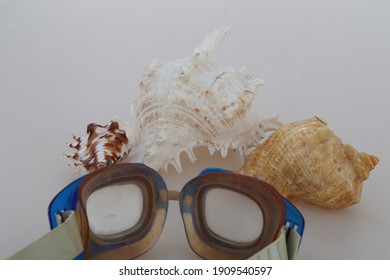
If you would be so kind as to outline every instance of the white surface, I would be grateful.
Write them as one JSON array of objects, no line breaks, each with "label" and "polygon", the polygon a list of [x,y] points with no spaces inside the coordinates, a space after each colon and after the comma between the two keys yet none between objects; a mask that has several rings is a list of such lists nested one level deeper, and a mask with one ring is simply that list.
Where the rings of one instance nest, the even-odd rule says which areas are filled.
[{"label": "white surface", "polygon": [[[222,26],[233,25],[233,31],[221,46],[220,60],[223,65],[237,67],[246,66],[249,73],[265,80],[256,101],[263,114],[279,113],[281,120],[286,123],[305,119],[317,114],[323,115],[334,132],[346,143],[350,143],[358,149],[379,156],[381,161],[364,185],[361,203],[345,210],[331,211],[300,203],[296,204],[306,218],[306,230],[298,257],[302,259],[390,259],[390,254],[389,151],[390,134],[387,123],[390,119],[389,107],[390,77],[390,1],[248,1],[178,1],[28,1],[0,0],[0,114],[1,120],[0,173],[1,177],[0,192],[0,258],[4,258],[48,232],[47,206],[56,193],[77,177],[62,154],[69,151],[64,143],[71,140],[71,134],[84,135],[87,124],[91,122],[106,124],[115,116],[126,119],[131,100],[137,93],[144,68],[154,57],[166,61],[188,56],[200,42],[204,34]],[[166,258],[177,259],[196,258],[187,245],[177,203],[172,201],[163,234],[154,248],[142,258]],[[233,169],[240,167],[241,157],[230,151],[226,160],[217,155],[209,156],[205,150],[196,149],[197,163],[191,164],[183,155],[183,173],[179,175],[171,168],[168,175],[164,175],[171,189],[179,190],[184,183],[206,166],[218,166]]]}]

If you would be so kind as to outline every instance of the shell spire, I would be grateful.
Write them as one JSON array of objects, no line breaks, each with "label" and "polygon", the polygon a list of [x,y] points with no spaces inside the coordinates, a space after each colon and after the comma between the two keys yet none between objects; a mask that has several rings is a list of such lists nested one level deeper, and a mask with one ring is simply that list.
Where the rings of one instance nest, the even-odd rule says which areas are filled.
[{"label": "shell spire", "polygon": [[[145,68],[143,79],[140,83],[140,94],[134,99],[130,122],[117,121],[120,130],[125,132],[128,142],[115,142],[118,152],[117,161],[122,160],[127,154],[127,160],[133,162],[143,162],[153,168],[167,170],[171,163],[179,173],[181,171],[180,154],[185,151],[193,163],[196,159],[192,148],[199,146],[207,146],[210,152],[219,151],[225,157],[229,148],[237,149],[244,155],[258,145],[268,131],[273,131],[282,125],[278,120],[277,116],[267,117],[260,115],[254,101],[254,96],[263,81],[248,74],[244,68],[237,70],[232,67],[223,67],[220,63],[218,57],[218,46],[230,33],[232,27],[225,27],[214,31],[204,37],[199,47],[195,48],[191,56],[183,59],[165,62],[155,59]],[[79,144],[71,146],[76,149],[75,154],[70,156],[77,165],[88,166],[89,162],[77,160],[81,158],[92,158],[88,154],[92,152],[88,146],[91,141],[85,141],[93,136],[80,137]],[[95,167],[103,166],[115,163],[116,161],[99,158],[100,163],[93,163]],[[95,149],[93,153],[104,154],[107,146],[96,145],[100,150]],[[107,130],[108,136],[113,133]]]},{"label": "shell spire", "polygon": [[215,30],[211,33],[204,36],[202,45],[194,49],[192,57],[196,59],[200,59],[207,62],[211,65],[218,65],[219,61],[218,57],[218,53],[217,51],[220,44],[224,39],[230,35],[232,29],[231,25],[223,28]]}]

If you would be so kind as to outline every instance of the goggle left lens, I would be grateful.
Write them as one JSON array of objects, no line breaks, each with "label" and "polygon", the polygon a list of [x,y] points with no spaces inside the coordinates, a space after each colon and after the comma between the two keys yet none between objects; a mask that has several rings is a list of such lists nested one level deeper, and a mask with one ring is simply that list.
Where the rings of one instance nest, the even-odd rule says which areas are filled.
[{"label": "goggle left lens", "polygon": [[91,231],[97,236],[101,238],[110,239],[120,237],[134,229],[139,222],[141,218],[143,210],[143,201],[142,186],[140,186],[135,182],[118,182],[114,184],[109,184],[93,192],[88,198],[86,204],[86,210]]},{"label": "goggle left lens", "polygon": [[[92,259],[133,259],[149,250],[157,240],[164,225],[168,203],[168,196],[165,184],[160,175],[152,169],[142,164],[123,164],[102,169],[93,173],[84,180],[79,189],[80,220],[85,258]],[[115,193],[127,210],[121,214],[121,226],[107,232],[98,232],[102,229],[97,226],[101,220],[110,220],[110,216],[117,214],[111,203],[94,198],[96,192],[99,199],[99,192],[103,192],[101,196]],[[98,215],[92,214],[93,209],[103,207]],[[123,192],[128,195],[136,193],[136,198],[127,199]],[[99,224],[105,229],[107,222]],[[116,204],[115,198],[111,197],[113,203]]]}]

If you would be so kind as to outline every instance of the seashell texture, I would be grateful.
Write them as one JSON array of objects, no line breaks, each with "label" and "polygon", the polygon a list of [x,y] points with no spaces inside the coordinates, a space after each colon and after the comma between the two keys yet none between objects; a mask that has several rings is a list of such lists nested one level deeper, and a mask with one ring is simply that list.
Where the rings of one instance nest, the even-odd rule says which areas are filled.
[{"label": "seashell texture", "polygon": [[[77,151],[67,156],[75,160],[74,165],[81,166],[90,171],[112,164],[128,156],[128,160],[132,162],[143,162],[153,168],[166,170],[171,163],[179,173],[181,171],[180,154],[185,151],[193,163],[196,159],[192,148],[199,146],[207,146],[211,154],[218,150],[226,157],[229,148],[235,149],[245,154],[258,145],[268,131],[272,131],[278,128],[281,124],[276,116],[266,117],[259,115],[258,108],[254,103],[254,96],[262,81],[247,74],[244,68],[237,70],[231,67],[225,68],[219,64],[217,49],[220,43],[230,32],[230,27],[225,27],[205,36],[200,47],[196,48],[190,57],[165,63],[156,59],[147,66],[140,87],[141,93],[134,101],[132,109],[131,122],[117,120],[106,126],[93,126],[85,137],[74,137],[77,142],[69,145]],[[112,125],[121,136],[117,138],[109,129]],[[93,131],[98,128],[99,132]]]},{"label": "seashell texture", "polygon": [[344,145],[340,139],[328,128],[324,120],[317,116],[307,120],[291,123],[283,126],[276,131],[262,144],[248,155],[242,167],[238,172],[257,177],[271,184],[283,195],[291,201],[302,200],[326,208],[344,208],[359,202],[361,197],[362,182],[368,178],[370,172],[380,160],[376,157],[365,153],[359,153],[350,145]]}]

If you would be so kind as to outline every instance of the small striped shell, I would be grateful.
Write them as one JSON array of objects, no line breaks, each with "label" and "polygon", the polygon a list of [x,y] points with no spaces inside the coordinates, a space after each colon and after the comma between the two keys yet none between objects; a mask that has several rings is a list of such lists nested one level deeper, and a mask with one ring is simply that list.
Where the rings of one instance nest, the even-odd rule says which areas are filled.
[{"label": "small striped shell", "polygon": [[240,173],[257,177],[271,184],[283,195],[291,201],[302,200],[326,208],[344,208],[359,202],[361,198],[362,182],[368,178],[370,172],[380,160],[376,157],[365,153],[359,153],[349,144],[344,145],[340,139],[328,128],[324,120],[316,117],[307,120],[291,123],[283,126],[277,130],[262,144],[246,157],[244,164],[239,171]]},{"label": "small striped shell", "polygon": [[103,126],[98,124],[92,123],[88,125],[87,130],[88,135],[84,137],[78,137],[74,135],[73,138],[76,142],[67,145],[77,151],[77,152],[71,155],[65,155],[74,161],[74,165],[77,166],[84,167],[86,171],[90,172],[122,160],[122,159],[127,157],[128,151],[127,144],[128,146],[128,139],[125,132],[119,128],[119,123],[116,121],[112,121],[109,125]]},{"label": "small striped shell", "polygon": [[[281,125],[276,116],[266,117],[260,115],[254,101],[254,97],[262,81],[247,74],[244,68],[237,70],[232,67],[224,67],[219,64],[217,49],[220,43],[230,32],[230,26],[215,31],[205,37],[200,47],[196,48],[190,57],[165,63],[156,59],[147,66],[140,87],[141,93],[134,101],[130,122],[116,121],[107,127],[114,125],[121,133],[121,137],[114,137],[107,128],[106,134],[90,133],[84,137],[75,138],[77,142],[70,147],[77,149],[75,153],[69,157],[75,160],[74,164],[82,166],[89,171],[114,163],[128,155],[128,161],[135,162],[143,162],[153,168],[166,170],[171,163],[177,171],[181,172],[180,155],[184,151],[193,163],[196,158],[193,152],[193,148],[199,146],[207,146],[210,152],[221,151],[222,156],[226,156],[229,148],[236,149],[245,154],[258,145],[268,131],[273,131]],[[88,146],[91,141],[90,137],[95,137],[94,141],[101,143],[95,145],[93,150]],[[107,137],[116,140],[107,142]],[[89,162],[81,159],[94,159]]]}]

